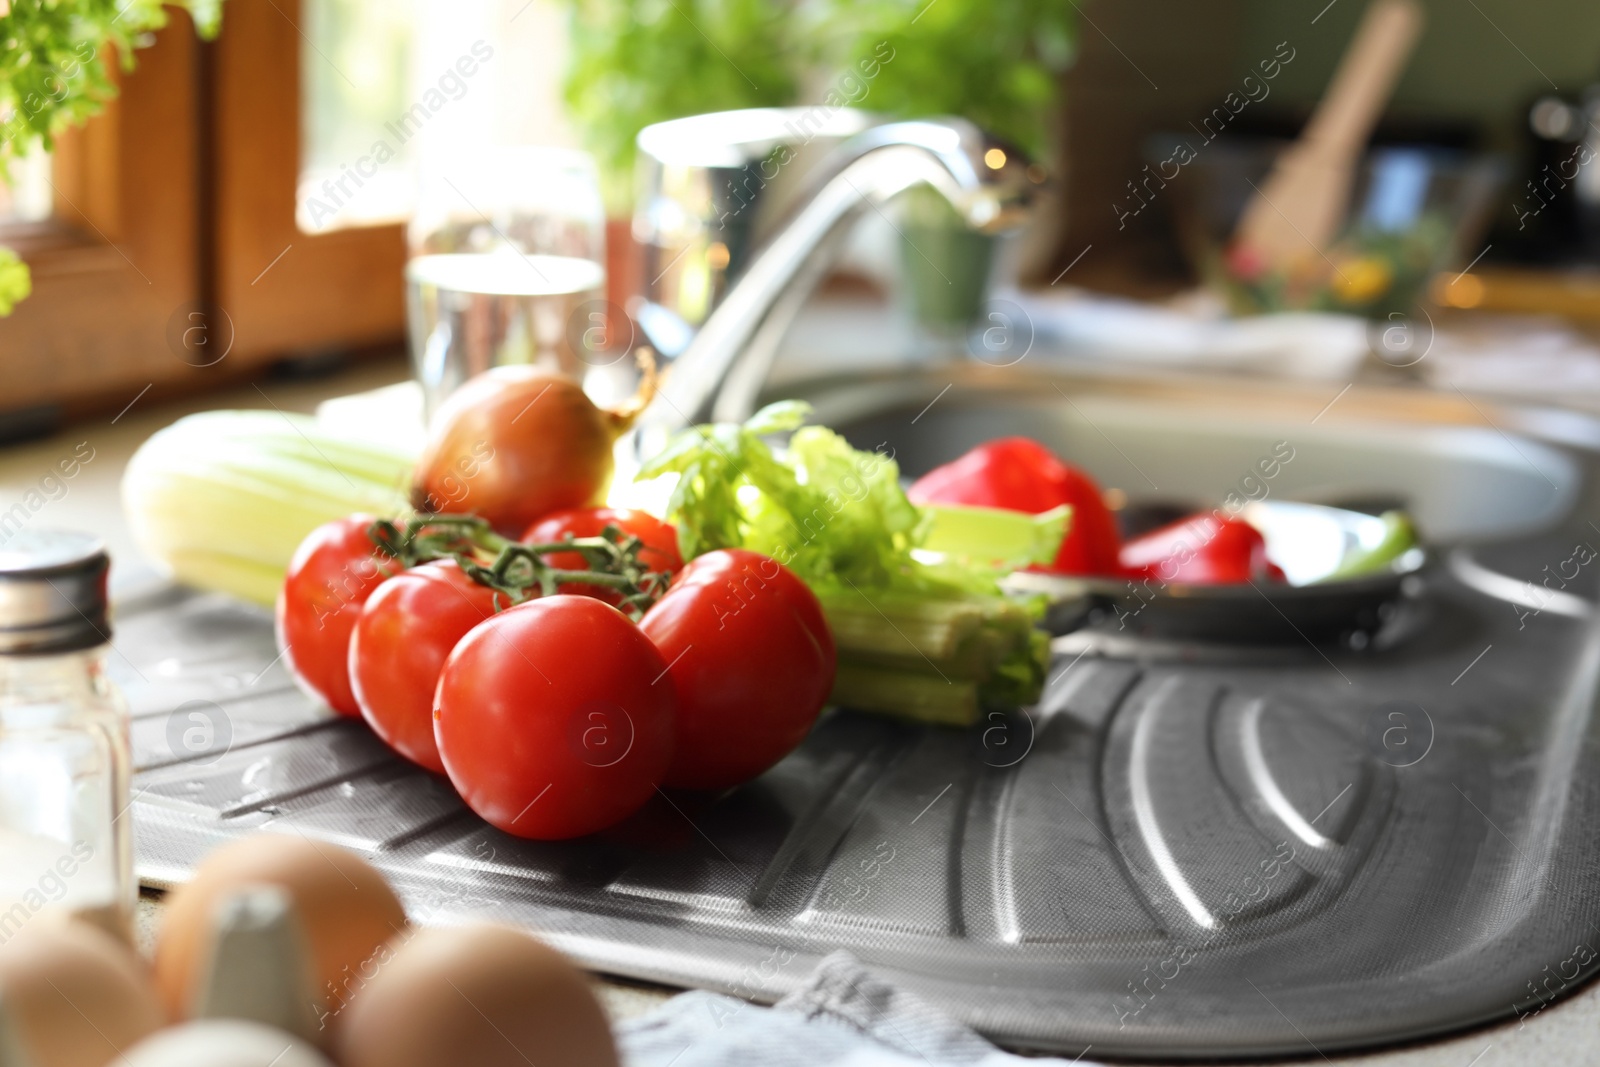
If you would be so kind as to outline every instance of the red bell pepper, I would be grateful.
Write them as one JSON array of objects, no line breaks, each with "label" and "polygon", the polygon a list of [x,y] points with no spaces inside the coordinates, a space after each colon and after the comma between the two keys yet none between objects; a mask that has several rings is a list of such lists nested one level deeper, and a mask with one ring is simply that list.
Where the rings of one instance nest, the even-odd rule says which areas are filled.
[{"label": "red bell pepper", "polygon": [[1120,564],[1130,576],[1190,584],[1217,584],[1283,580],[1283,572],[1267,559],[1264,537],[1252,525],[1238,519],[1223,519],[1207,512],[1194,515],[1146,534],[1123,545],[1120,554]]},{"label": "red bell pepper", "polygon": [[1042,444],[1026,438],[1012,437],[990,441],[927,473],[908,489],[909,498],[917,504],[940,503],[990,507],[1039,514],[1066,503],[1072,508],[1068,534],[1051,566],[1036,569],[1068,574],[1101,576],[1118,574],[1119,539],[1114,518],[1105,506],[1099,486],[1086,473],[1062,462]]}]

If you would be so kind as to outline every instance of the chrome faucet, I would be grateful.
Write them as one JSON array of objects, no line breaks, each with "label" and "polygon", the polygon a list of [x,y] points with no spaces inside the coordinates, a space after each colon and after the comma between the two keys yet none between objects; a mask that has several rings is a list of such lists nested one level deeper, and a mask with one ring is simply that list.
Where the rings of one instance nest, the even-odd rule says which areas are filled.
[{"label": "chrome faucet", "polygon": [[646,420],[655,428],[669,430],[708,420],[737,422],[749,416],[788,327],[832,262],[854,222],[916,185],[926,184],[939,192],[972,228],[993,233],[1022,223],[1037,183],[1027,160],[997,144],[973,124],[957,119],[900,122],[873,127],[844,142],[814,170],[807,195],[750,261],[672,365],[664,394],[657,399]]}]

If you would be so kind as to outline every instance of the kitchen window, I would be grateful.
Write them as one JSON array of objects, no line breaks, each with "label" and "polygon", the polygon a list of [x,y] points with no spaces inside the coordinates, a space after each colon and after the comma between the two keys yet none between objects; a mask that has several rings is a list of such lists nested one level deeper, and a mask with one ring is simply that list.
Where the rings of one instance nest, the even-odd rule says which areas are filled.
[{"label": "kitchen window", "polygon": [[120,77],[121,95],[84,127],[63,132],[50,155],[22,165],[0,221],[0,236],[27,261],[33,273],[33,293],[0,322],[0,359],[7,381],[0,407],[0,436],[25,432],[67,408],[124,403],[146,385],[192,379],[199,371],[175,358],[165,343],[169,320],[200,293],[199,134],[196,99],[203,63],[202,49],[186,15],[174,11],[171,22],[141,54],[137,73]]},{"label": "kitchen window", "polygon": [[19,224],[43,221],[49,217],[52,209],[51,175],[51,158],[49,153],[42,150],[35,150],[16,162],[12,168],[10,186],[0,185],[0,226],[13,227]]},{"label": "kitchen window", "polygon": [[574,143],[559,106],[566,13],[548,0],[411,0],[228,0],[217,40],[199,41],[187,16],[178,11],[121,82],[121,95],[100,116],[60,137],[55,152],[17,166],[14,187],[0,195],[0,231],[33,270],[34,293],[0,323],[0,353],[11,381],[0,410],[0,433],[61,410],[120,407],[147,386],[163,391],[203,387],[282,358],[394,345],[403,335],[404,220],[413,208],[418,172],[467,144]]}]

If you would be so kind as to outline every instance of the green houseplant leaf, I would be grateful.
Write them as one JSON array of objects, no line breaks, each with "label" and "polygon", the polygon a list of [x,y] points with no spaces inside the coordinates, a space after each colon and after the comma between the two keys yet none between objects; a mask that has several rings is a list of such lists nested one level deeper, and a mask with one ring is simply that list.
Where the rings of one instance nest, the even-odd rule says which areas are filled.
[{"label": "green houseplant leaf", "polygon": [[1075,9],[1068,0],[858,0],[830,0],[819,29],[825,52],[839,70],[882,56],[886,45],[894,58],[881,64],[860,106],[903,118],[952,115],[964,117],[1042,160],[1050,154],[1059,77],[1074,59]]},{"label": "green houseplant leaf", "polygon": [[683,0],[570,0],[574,55],[564,87],[571,113],[605,168],[612,208],[624,206],[631,192],[636,133],[648,124],[699,113],[748,107],[789,106],[838,95],[860,107],[901,118],[954,115],[970,119],[1042,159],[1048,154],[1059,76],[1074,56],[1075,20],[1070,0]]},{"label": "green houseplant leaf", "polygon": [[8,315],[16,303],[27,297],[31,291],[31,279],[26,266],[14,252],[4,247],[0,247],[0,316]]}]

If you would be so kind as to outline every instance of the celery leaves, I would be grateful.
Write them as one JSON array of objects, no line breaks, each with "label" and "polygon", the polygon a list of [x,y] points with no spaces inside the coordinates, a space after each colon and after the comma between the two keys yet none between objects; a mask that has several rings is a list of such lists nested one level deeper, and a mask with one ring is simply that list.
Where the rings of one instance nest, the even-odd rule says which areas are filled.
[{"label": "celery leaves", "polygon": [[[840,669],[834,697],[843,704],[936,722],[960,724],[976,721],[984,705],[1026,703],[1037,700],[1049,656],[1045,636],[1034,629],[1041,606],[1001,594],[996,570],[989,566],[925,562],[912,555],[927,540],[933,517],[906,498],[892,450],[861,451],[824,426],[804,426],[810,405],[788,400],[763,409],[743,425],[703,425],[681,431],[639,474],[640,479],[679,475],[667,509],[686,559],[720,548],[747,548],[773,557],[808,583],[821,599],[839,648]],[[767,438],[789,432],[787,448],[776,450]]]}]

